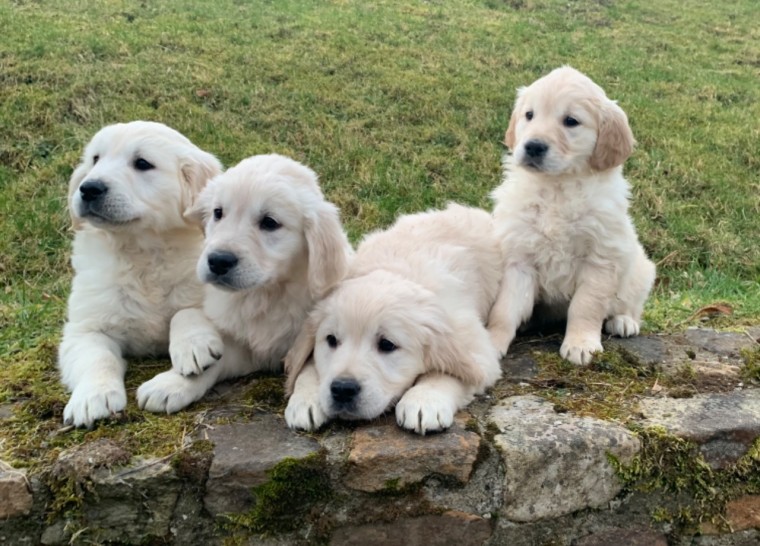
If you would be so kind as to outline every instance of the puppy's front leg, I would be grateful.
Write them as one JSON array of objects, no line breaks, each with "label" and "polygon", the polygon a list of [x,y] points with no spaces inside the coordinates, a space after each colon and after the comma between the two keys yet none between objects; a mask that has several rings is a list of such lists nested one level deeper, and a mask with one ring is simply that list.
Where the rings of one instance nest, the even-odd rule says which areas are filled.
[{"label": "puppy's front leg", "polygon": [[535,271],[531,268],[518,265],[508,265],[503,277],[497,298],[490,312],[487,327],[492,343],[501,356],[505,355],[520,325],[531,317],[537,294],[538,288]]},{"label": "puppy's front leg", "polygon": [[170,339],[169,350],[173,370],[181,375],[187,376],[200,375],[208,368],[213,365],[221,358],[224,346],[221,336],[202,310],[194,308],[179,310],[170,321]]},{"label": "puppy's front leg", "polygon": [[401,398],[395,408],[396,419],[399,426],[406,429],[412,430],[419,434],[424,435],[428,432],[443,430],[453,425],[454,416],[459,409],[466,406],[472,399],[477,387],[463,384],[460,380],[452,376],[438,373],[429,373],[420,377],[414,386],[409,389]]},{"label": "puppy's front leg", "polygon": [[586,266],[579,276],[581,280],[572,298],[568,311],[568,320],[565,336],[560,351],[562,357],[577,365],[585,365],[590,363],[594,353],[603,351],[601,340],[601,327],[609,309],[611,300],[614,295],[616,279],[614,268],[600,268],[596,266]]},{"label": "puppy's front leg", "polygon": [[67,323],[64,329],[63,337],[59,350],[59,366],[62,382],[72,393],[63,413],[64,424],[91,428],[96,420],[108,417],[125,409],[127,400],[123,378],[127,366],[121,354],[121,347],[116,341],[103,333],[84,330],[76,324]]},{"label": "puppy's front leg", "polygon": [[308,363],[301,371],[296,380],[293,391],[285,411],[286,422],[290,428],[311,431],[319,429],[327,420],[327,416],[322,409],[319,399],[319,377],[314,363]]},{"label": "puppy's front leg", "polygon": [[224,352],[217,364],[206,370],[203,374],[196,376],[184,376],[174,370],[160,373],[150,380],[142,384],[137,391],[137,399],[139,407],[148,411],[160,413],[174,413],[201,399],[216,383],[227,379],[244,375],[253,371],[252,357],[249,350],[225,337],[224,342]]}]

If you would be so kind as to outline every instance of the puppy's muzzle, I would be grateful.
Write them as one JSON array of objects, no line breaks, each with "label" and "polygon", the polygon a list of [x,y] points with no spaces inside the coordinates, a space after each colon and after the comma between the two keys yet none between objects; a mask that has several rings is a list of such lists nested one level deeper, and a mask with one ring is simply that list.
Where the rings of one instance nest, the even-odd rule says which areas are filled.
[{"label": "puppy's muzzle", "polygon": [[356,380],[348,378],[338,378],[333,380],[330,386],[330,390],[333,404],[337,410],[346,410],[351,409],[355,405],[356,399],[361,390],[361,386]]},{"label": "puppy's muzzle", "polygon": [[533,139],[526,142],[524,146],[525,155],[522,163],[528,166],[539,167],[541,166],[550,147],[543,141],[537,139]]},{"label": "puppy's muzzle", "polygon": [[209,254],[207,261],[209,269],[214,275],[222,276],[230,272],[238,263],[238,257],[234,254],[230,252],[221,251]]},{"label": "puppy's muzzle", "polygon": [[102,199],[108,191],[108,186],[103,182],[99,180],[88,180],[81,184],[79,188],[81,199],[88,204],[92,204],[97,201]]}]

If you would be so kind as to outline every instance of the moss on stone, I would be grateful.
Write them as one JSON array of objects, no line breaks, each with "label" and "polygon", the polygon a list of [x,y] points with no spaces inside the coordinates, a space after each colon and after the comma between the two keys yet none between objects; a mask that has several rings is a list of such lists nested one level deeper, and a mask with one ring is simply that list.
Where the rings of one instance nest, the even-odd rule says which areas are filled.
[{"label": "moss on stone", "polygon": [[714,470],[703,458],[696,444],[668,433],[660,426],[635,430],[642,443],[642,451],[628,464],[624,465],[610,455],[610,460],[627,491],[660,492],[669,502],[655,508],[651,515],[655,522],[671,522],[675,536],[694,532],[700,523],[708,521],[719,528],[726,528],[725,520],[722,516],[728,501],[741,496],[760,493],[760,439],[758,439],[746,455],[735,464],[723,470]]},{"label": "moss on stone", "polygon": [[208,476],[208,472],[213,458],[213,452],[214,446],[212,442],[208,440],[196,440],[187,448],[176,453],[171,460],[171,464],[178,477],[189,480],[197,484],[204,483]]},{"label": "moss on stone", "polygon": [[301,459],[285,458],[268,472],[269,481],[252,489],[256,505],[246,514],[229,516],[225,527],[234,534],[244,530],[259,534],[270,534],[290,532],[299,528],[306,519],[314,505],[330,498],[332,491],[329,478],[325,471],[326,465],[324,453],[316,453]]},{"label": "moss on stone", "polygon": [[741,354],[744,364],[741,371],[742,376],[745,380],[750,381],[760,382],[760,346],[751,349],[749,348],[742,349]]},{"label": "moss on stone", "polygon": [[280,375],[278,376],[266,376],[258,377],[246,390],[243,399],[249,404],[259,409],[263,409],[278,412],[284,411],[286,404],[284,385],[284,377]]}]

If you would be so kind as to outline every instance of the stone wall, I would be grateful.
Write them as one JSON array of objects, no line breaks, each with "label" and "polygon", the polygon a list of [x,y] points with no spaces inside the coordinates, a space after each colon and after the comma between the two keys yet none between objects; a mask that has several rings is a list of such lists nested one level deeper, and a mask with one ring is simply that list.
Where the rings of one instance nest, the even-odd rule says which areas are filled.
[{"label": "stone wall", "polygon": [[[279,412],[259,411],[238,420],[224,404],[204,415],[180,451],[163,458],[134,458],[115,440],[100,439],[63,452],[54,465],[30,475],[23,469],[0,467],[0,542],[10,544],[120,543],[127,544],[278,544],[327,543],[337,545],[539,545],[739,545],[760,544],[760,386],[746,374],[744,361],[758,350],[759,328],[739,334],[694,329],[679,335],[607,341],[607,357],[581,379],[555,358],[559,339],[520,339],[505,361],[506,378],[493,392],[476,400],[447,432],[421,437],[400,430],[390,416],[362,424],[334,423],[318,434],[306,435],[288,430]],[[610,390],[617,379],[623,389]]]}]

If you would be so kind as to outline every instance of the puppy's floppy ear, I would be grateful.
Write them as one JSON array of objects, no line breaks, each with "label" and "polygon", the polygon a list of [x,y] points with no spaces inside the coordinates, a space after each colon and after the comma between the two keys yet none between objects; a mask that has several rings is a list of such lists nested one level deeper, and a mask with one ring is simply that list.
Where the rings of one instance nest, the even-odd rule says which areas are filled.
[{"label": "puppy's floppy ear", "polygon": [[195,213],[193,213],[193,207],[199,195],[210,180],[222,172],[222,165],[216,157],[209,153],[194,147],[189,149],[185,156],[182,159],[180,167],[184,184],[182,195],[182,205],[185,218],[191,221],[200,222],[201,218]]},{"label": "puppy's floppy ear", "polygon": [[527,88],[526,87],[522,87],[517,90],[517,97],[511,116],[509,125],[505,135],[504,144],[511,150],[513,150],[516,143],[516,126],[519,119],[522,106],[522,98]]},{"label": "puppy's floppy ear", "polygon": [[424,355],[424,365],[426,370],[440,372],[457,378],[467,385],[482,385],[485,381],[485,375],[483,371],[468,353],[463,349],[463,345],[459,339],[460,334],[453,326],[442,308],[434,304],[425,310],[422,326],[428,331],[429,336]]},{"label": "puppy's floppy ear", "polygon": [[86,164],[86,160],[83,158],[80,164],[74,170],[69,181],[68,196],[67,202],[69,214],[72,223],[72,227],[76,230],[80,228],[83,224],[82,220],[75,215],[73,209],[73,197],[90,169],[89,165]]},{"label": "puppy's floppy ear", "polygon": [[213,178],[212,181],[207,184],[193,201],[193,202],[184,212],[183,217],[190,222],[195,224],[202,225],[205,221],[205,217],[210,207],[213,200],[214,188],[215,186]]},{"label": "puppy's floppy ear", "polygon": [[589,160],[591,168],[598,171],[603,171],[623,164],[633,151],[635,141],[625,113],[615,102],[608,100],[601,106],[601,116],[595,149]]},{"label": "puppy's floppy ear", "polygon": [[312,355],[314,350],[316,330],[321,320],[322,313],[319,309],[315,309],[309,316],[304,323],[293,345],[286,355],[284,361],[284,370],[286,374],[285,390],[288,397],[293,393],[295,383],[301,371]]},{"label": "puppy's floppy ear", "polygon": [[321,201],[315,210],[307,215],[305,225],[305,236],[309,253],[308,276],[309,289],[313,297],[317,299],[322,297],[346,275],[352,250],[340,223],[338,208],[330,203]]}]

